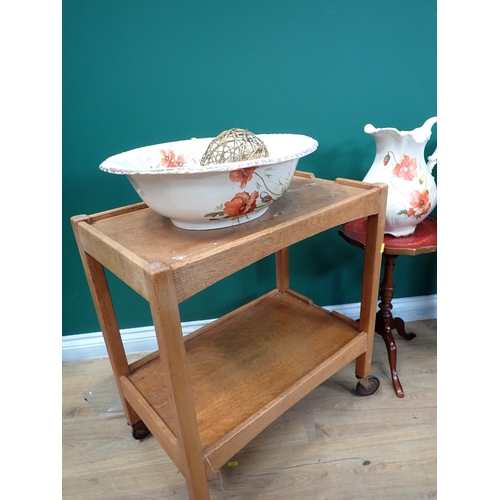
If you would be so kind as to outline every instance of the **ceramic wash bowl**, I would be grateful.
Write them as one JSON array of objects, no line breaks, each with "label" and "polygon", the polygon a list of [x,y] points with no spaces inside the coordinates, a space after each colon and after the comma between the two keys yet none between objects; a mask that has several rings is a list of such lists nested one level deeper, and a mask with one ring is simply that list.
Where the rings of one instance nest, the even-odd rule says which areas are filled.
[{"label": "ceramic wash bowl", "polygon": [[273,202],[282,197],[288,189],[299,160],[317,149],[317,141],[307,136],[296,134],[259,134],[259,138],[265,143],[269,156],[262,158],[231,163],[224,163],[201,166],[200,161],[213,138],[193,139],[147,146],[121,153],[106,159],[99,168],[108,173],[126,175],[141,198],[151,209],[171,220],[174,225],[182,229],[201,230],[221,228],[241,224],[262,216]]}]

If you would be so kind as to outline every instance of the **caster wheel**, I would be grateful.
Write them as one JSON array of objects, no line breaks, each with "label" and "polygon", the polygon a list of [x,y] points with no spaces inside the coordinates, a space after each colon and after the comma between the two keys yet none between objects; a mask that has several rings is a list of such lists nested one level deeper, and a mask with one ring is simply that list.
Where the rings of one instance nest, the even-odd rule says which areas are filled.
[{"label": "caster wheel", "polygon": [[139,421],[132,425],[132,437],[137,440],[141,440],[145,438],[149,435],[150,435],[150,431],[149,430],[142,421]]},{"label": "caster wheel", "polygon": [[363,396],[368,396],[373,394],[379,389],[380,383],[379,379],[374,376],[369,376],[363,379],[362,379],[357,383],[356,387],[356,391],[358,395]]}]

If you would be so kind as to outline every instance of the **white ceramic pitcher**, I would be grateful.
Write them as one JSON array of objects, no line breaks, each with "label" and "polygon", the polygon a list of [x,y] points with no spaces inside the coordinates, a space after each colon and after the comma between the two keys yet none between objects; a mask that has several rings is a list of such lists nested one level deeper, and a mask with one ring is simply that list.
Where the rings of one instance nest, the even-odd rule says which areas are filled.
[{"label": "white ceramic pitcher", "polygon": [[431,117],[422,126],[412,131],[400,131],[394,128],[376,128],[368,123],[364,128],[365,132],[373,136],[376,144],[376,152],[373,164],[363,180],[370,183],[381,182],[388,184],[388,192],[385,233],[398,237],[411,235],[416,230],[416,225],[427,217],[435,207],[437,202],[437,191],[436,184],[432,171],[437,162],[437,147],[426,163],[424,157],[424,149],[432,133],[431,129],[437,121],[437,117]]}]

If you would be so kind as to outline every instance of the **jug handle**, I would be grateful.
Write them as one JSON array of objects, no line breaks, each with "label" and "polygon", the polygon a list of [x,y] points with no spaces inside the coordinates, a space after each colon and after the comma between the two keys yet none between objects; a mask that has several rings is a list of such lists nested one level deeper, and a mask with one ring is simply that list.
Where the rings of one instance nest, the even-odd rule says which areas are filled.
[{"label": "jug handle", "polygon": [[431,156],[428,157],[427,166],[429,170],[429,172],[433,172],[432,171],[437,162],[437,146],[436,148]]}]

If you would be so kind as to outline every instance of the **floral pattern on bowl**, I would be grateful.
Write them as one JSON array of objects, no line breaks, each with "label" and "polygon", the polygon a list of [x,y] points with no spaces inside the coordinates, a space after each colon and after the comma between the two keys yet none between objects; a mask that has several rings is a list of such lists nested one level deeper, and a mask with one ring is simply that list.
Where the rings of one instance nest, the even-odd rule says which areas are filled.
[{"label": "floral pattern on bowl", "polygon": [[[212,220],[217,220],[231,218],[233,220],[250,213],[268,206],[269,204],[283,196],[291,182],[291,176],[289,175],[283,180],[274,176],[272,167],[266,168],[262,176],[258,172],[254,173],[257,167],[249,167],[242,169],[229,172],[229,179],[234,182],[239,182],[239,189],[244,189],[255,174],[259,179],[256,184],[257,189],[251,193],[244,191],[236,193],[232,199],[218,205],[213,212],[204,215]],[[269,178],[266,185],[265,177]]]}]

